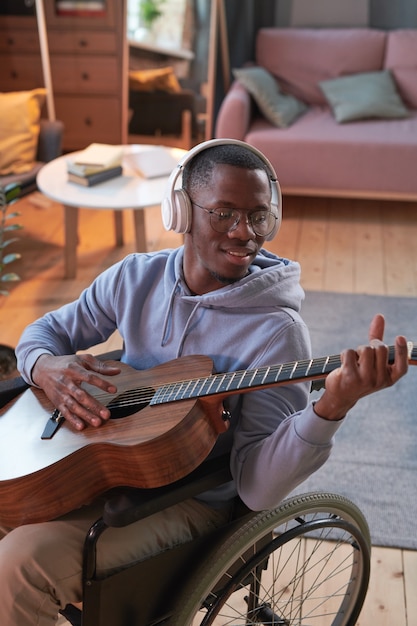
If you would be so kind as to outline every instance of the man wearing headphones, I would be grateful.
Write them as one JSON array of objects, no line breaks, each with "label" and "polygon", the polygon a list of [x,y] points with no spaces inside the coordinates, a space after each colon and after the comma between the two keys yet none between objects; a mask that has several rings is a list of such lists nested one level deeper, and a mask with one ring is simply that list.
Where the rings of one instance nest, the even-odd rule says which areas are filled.
[{"label": "man wearing headphones", "polygon": [[[173,172],[161,211],[165,227],[184,234],[184,245],[176,249],[131,255],[98,276],[76,301],[46,315],[26,329],[17,348],[18,366],[28,383],[41,387],[73,429],[98,428],[111,417],[109,410],[80,387],[84,381],[112,394],[117,391],[112,379],[119,368],[107,365],[90,355],[75,354],[105,340],[118,328],[124,340],[122,360],[138,370],[147,369],[185,355],[205,354],[212,358],[215,372],[229,372],[310,358],[309,333],[299,313],[303,296],[298,263],[277,257],[262,248],[264,241],[276,236],[281,220],[281,196],[275,173],[267,159],[252,146],[228,139],[208,141],[191,150]],[[397,337],[394,364],[388,365],[387,347],[382,342],[384,319],[376,315],[370,326],[370,345],[343,352],[342,366],[327,377],[325,390],[314,406],[309,400],[309,383],[300,382],[229,396],[225,404],[231,420],[228,430],[219,436],[211,454],[215,456],[229,450],[234,482],[125,528],[108,530],[99,541],[98,571],[108,571],[156,553],[169,546],[207,532],[229,518],[231,502],[236,494],[254,511],[273,507],[327,460],[334,435],[347,411],[363,396],[395,383],[407,370],[406,339]],[[81,576],[83,539],[91,523],[100,515],[102,502],[93,502],[56,520],[0,531],[0,623],[4,626],[53,625],[60,607],[82,600]]]}]

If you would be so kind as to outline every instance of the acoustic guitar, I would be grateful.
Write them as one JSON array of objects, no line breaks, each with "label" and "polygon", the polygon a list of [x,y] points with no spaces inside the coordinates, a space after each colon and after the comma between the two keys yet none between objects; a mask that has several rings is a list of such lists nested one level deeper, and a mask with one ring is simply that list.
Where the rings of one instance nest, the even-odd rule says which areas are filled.
[{"label": "acoustic guitar", "polygon": [[[111,418],[99,428],[89,428],[75,432],[64,419],[60,428],[55,424],[53,435],[47,439],[42,438],[46,424],[50,424],[54,409],[43,392],[35,388],[29,388],[0,415],[0,523],[9,526],[49,520],[75,509],[111,488],[122,486],[152,488],[169,484],[187,475],[207,457],[219,435],[228,428],[228,420],[223,408],[223,401],[227,396],[304,380],[320,380],[340,366],[340,355],[325,357],[212,375],[213,364],[210,358],[203,356],[186,356],[144,371],[138,371],[123,363],[113,362],[122,369],[120,375],[110,377],[118,390],[116,394],[108,394],[92,386],[85,388],[111,410]],[[409,343],[409,363],[417,363],[417,348]],[[394,347],[390,346],[390,361],[394,356]]]}]

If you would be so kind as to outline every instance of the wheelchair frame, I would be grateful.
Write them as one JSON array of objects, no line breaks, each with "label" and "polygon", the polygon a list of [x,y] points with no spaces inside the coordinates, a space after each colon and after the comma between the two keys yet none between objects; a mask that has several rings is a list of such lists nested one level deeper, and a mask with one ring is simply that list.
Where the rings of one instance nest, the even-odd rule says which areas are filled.
[{"label": "wheelchair frame", "polygon": [[[207,535],[167,550],[153,557],[103,578],[98,577],[96,570],[96,549],[101,535],[110,527],[123,527],[230,480],[229,460],[227,455],[206,461],[192,473],[174,484],[156,489],[142,490],[128,489],[124,494],[107,499],[102,517],[93,524],[86,537],[83,558],[83,611],[70,604],[61,612],[73,626],[238,626],[259,624],[281,626],[354,626],[363,605],[369,581],[371,544],[368,526],[360,510],[350,501],[342,496],[325,493],[311,493],[288,498],[275,510],[256,513],[250,511],[239,501],[236,508],[236,514],[231,522]],[[21,377],[7,381],[0,381],[0,408],[27,388]],[[233,598],[246,594],[236,608]],[[184,582],[178,590],[178,579]]]},{"label": "wheelchair frame", "polygon": [[[68,606],[63,613],[74,626],[158,626],[163,624],[177,626],[257,624],[329,626],[354,626],[365,599],[370,574],[370,539],[367,524],[358,508],[344,497],[332,494],[311,493],[289,498],[273,511],[255,513],[249,510],[239,501],[236,515],[231,522],[207,535],[175,547],[104,578],[96,575],[96,549],[101,534],[111,526],[122,527],[231,479],[227,455],[205,462],[191,474],[173,485],[151,490],[129,490],[122,496],[107,501],[101,518],[90,528],[85,540],[83,578],[83,613]],[[311,554],[298,559],[291,582],[286,581],[279,592],[279,601],[271,590],[280,581],[272,580],[267,591],[262,591],[262,575],[269,561],[292,542],[297,544],[291,551],[300,550],[300,540],[312,542]],[[232,609],[227,609],[228,617],[220,617],[229,598],[244,587],[249,589],[245,607],[229,621]],[[313,578],[312,587],[301,590],[305,580]],[[333,591],[324,597],[322,588],[331,585]],[[302,621],[306,603],[308,607],[307,622]],[[334,555],[342,550],[341,562],[335,561]],[[183,580],[183,586],[178,590],[178,580]],[[319,561],[313,563],[320,552]],[[206,607],[200,614],[200,606]]]}]

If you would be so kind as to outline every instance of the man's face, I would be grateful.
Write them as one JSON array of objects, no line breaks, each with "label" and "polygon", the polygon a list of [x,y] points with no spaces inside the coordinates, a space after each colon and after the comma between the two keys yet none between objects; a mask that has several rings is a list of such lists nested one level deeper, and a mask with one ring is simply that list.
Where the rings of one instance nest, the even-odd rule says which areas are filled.
[{"label": "man's face", "polygon": [[225,208],[240,210],[241,219],[233,230],[223,233],[215,232],[210,223],[210,214],[198,206],[193,205],[191,232],[185,236],[184,268],[185,279],[190,290],[197,294],[209,292],[239,280],[247,274],[249,266],[266,239],[256,235],[247,221],[247,215],[258,209],[270,210],[271,191],[267,174],[262,170],[251,170],[233,166],[219,164],[214,167],[210,184],[193,192],[192,201],[208,209]]}]

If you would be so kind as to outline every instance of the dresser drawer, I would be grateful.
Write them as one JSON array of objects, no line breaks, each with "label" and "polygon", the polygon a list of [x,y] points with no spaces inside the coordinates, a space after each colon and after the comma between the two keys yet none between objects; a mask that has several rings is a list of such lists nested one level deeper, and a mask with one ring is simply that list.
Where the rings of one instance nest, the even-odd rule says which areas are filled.
[{"label": "dresser drawer", "polygon": [[120,76],[118,70],[118,66],[117,59],[113,57],[74,57],[56,56],[51,59],[51,66],[52,80],[55,93],[113,93],[120,90]]},{"label": "dresser drawer", "polygon": [[15,55],[14,53],[13,57],[3,57],[0,64],[0,91],[16,91],[27,90],[44,86],[40,55],[38,59],[32,55]]},{"label": "dresser drawer", "polygon": [[105,143],[121,143],[121,104],[119,99],[115,97],[98,98],[92,97],[86,97],[56,96],[55,101],[56,117],[64,122],[64,135],[63,146],[65,151],[81,149],[94,142]]},{"label": "dresser drawer", "polygon": [[72,31],[49,31],[48,36],[50,53],[62,53],[87,54],[91,53],[110,54],[116,53],[117,49],[116,33],[106,32]]},{"label": "dresser drawer", "polygon": [[37,31],[20,30],[12,31],[6,31],[0,30],[0,52],[8,54],[12,54],[22,52],[35,52],[40,55],[40,48],[39,37]]}]

